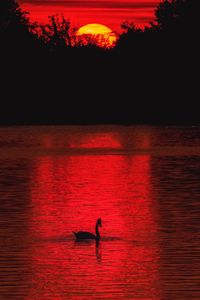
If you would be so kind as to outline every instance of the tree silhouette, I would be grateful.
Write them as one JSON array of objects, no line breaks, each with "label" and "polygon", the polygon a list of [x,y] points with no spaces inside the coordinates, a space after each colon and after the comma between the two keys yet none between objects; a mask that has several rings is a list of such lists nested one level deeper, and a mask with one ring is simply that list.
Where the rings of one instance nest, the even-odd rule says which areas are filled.
[{"label": "tree silhouette", "polygon": [[139,38],[140,38],[142,31],[141,29],[136,27],[136,25],[132,22],[131,22],[126,21],[121,24],[121,29],[124,31],[120,35],[117,42],[117,47],[132,50],[132,48],[135,48],[136,43]]},{"label": "tree silhouette", "polygon": [[[112,34],[81,34],[83,35],[78,35],[76,39],[76,43],[75,43],[77,47],[83,47],[97,49],[98,51],[98,48],[109,48],[113,47],[115,43],[112,44],[110,41],[110,36],[112,39]],[[114,40],[114,35],[113,38]]]},{"label": "tree silhouette", "polygon": [[40,26],[40,36],[41,38],[44,42],[46,44],[52,49],[60,48],[61,49],[68,47],[72,47],[74,45],[75,41],[75,29],[71,28],[71,24],[69,20],[70,19],[65,19],[63,15],[55,15],[53,16],[49,16],[49,24],[43,25]]},{"label": "tree silhouette", "polygon": [[[0,55],[1,71],[3,75],[1,81],[1,86],[6,88],[5,80],[9,85],[5,92],[7,98],[4,102],[9,109],[0,111],[0,120],[12,122],[30,122],[37,123],[37,113],[41,114],[40,122],[81,122],[80,120],[95,122],[98,118],[99,122],[141,122],[169,122],[172,115],[174,116],[174,122],[183,116],[183,120],[187,120],[187,111],[182,115],[182,104],[178,105],[179,100],[188,97],[191,107],[192,95],[196,91],[194,85],[196,75],[195,69],[199,55],[197,43],[198,39],[198,0],[164,0],[157,7],[155,11],[155,20],[147,27],[143,29],[137,28],[133,22],[124,22],[121,26],[123,31],[117,42],[116,47],[109,49],[100,48],[97,44],[98,37],[88,36],[79,38],[76,34],[76,29],[72,28],[70,21],[62,16],[57,15],[49,17],[49,25],[36,25],[29,22],[27,13],[23,12],[15,0],[0,0],[0,38],[1,46],[0,51],[4,48],[3,55]],[[91,103],[102,108],[102,113],[94,109],[92,114],[85,107],[86,99],[91,99]],[[110,113],[105,119],[105,112],[112,98],[115,102]],[[23,112],[24,105],[20,110],[19,101],[24,98],[28,108]],[[46,113],[41,113],[43,100],[48,98],[48,102],[42,110]],[[79,99],[84,99],[84,107],[80,110]],[[34,100],[26,101],[31,92]],[[190,108],[193,114],[197,113],[196,109]],[[49,106],[50,98],[55,107]],[[116,104],[116,99],[120,99],[118,108]],[[154,104],[157,98],[160,105]],[[14,110],[12,101],[17,104]],[[38,106],[34,105],[38,98]],[[5,68],[1,67],[5,61]],[[105,106],[101,105],[105,99]],[[134,106],[132,110],[129,102]],[[66,104],[67,109],[63,109]]]},{"label": "tree silhouette", "polygon": [[35,35],[32,31],[33,27],[30,23],[28,17],[28,13],[22,11],[18,3],[14,0],[1,0],[0,3],[0,37],[2,45],[3,46],[9,45],[9,47],[14,46],[16,50],[18,47],[25,46],[32,45],[35,40],[37,39]]},{"label": "tree silhouette", "polygon": [[190,32],[190,34],[198,29],[198,1],[194,0],[164,0],[159,4],[155,10],[155,20],[157,28],[162,30],[165,31],[169,31],[172,33],[183,32],[185,33]]}]

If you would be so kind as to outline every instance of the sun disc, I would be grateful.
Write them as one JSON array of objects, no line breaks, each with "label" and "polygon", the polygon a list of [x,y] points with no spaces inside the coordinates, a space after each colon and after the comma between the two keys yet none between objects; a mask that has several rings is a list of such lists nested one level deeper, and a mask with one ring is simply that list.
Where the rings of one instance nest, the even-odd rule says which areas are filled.
[{"label": "sun disc", "polygon": [[96,41],[97,46],[110,47],[114,46],[114,45],[117,39],[115,34],[111,29],[106,26],[102,24],[95,23],[91,23],[83,26],[78,29],[77,34],[78,37],[82,37],[89,36],[93,38],[94,44],[95,42]]}]

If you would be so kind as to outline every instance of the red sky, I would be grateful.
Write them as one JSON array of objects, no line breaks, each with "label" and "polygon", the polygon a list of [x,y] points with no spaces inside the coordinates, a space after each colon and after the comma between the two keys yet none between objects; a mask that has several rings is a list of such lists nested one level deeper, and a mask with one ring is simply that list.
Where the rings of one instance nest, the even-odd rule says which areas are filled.
[{"label": "red sky", "polygon": [[33,21],[37,21],[41,23],[48,23],[48,15],[54,15],[58,13],[63,13],[66,18],[70,19],[72,27],[79,27],[89,23],[100,23],[106,25],[114,31],[120,32],[120,26],[122,22],[127,20],[135,23],[139,27],[141,27],[148,24],[148,22],[153,20],[154,16],[154,10],[157,4],[161,0],[124,0],[126,1],[118,0],[50,0],[18,0],[24,10],[30,12],[30,19]]}]

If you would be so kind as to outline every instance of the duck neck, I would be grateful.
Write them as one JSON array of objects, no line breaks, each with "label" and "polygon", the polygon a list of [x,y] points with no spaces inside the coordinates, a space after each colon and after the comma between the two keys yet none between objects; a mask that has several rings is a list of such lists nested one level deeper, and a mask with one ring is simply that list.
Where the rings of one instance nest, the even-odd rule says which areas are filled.
[{"label": "duck neck", "polygon": [[100,239],[99,226],[98,222],[96,225],[95,232],[96,230],[96,235],[97,239]]}]

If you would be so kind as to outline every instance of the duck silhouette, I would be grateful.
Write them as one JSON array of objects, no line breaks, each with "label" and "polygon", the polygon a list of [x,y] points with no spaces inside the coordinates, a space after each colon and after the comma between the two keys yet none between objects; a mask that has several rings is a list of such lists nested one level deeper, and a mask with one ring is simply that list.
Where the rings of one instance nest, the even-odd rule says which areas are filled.
[{"label": "duck silhouette", "polygon": [[74,232],[73,230],[73,232],[77,240],[89,240],[87,239],[92,240],[90,239],[98,241],[100,240],[100,238],[99,226],[102,227],[102,225],[101,218],[98,218],[96,222],[95,230],[96,234],[96,235],[92,233],[85,231]]}]

